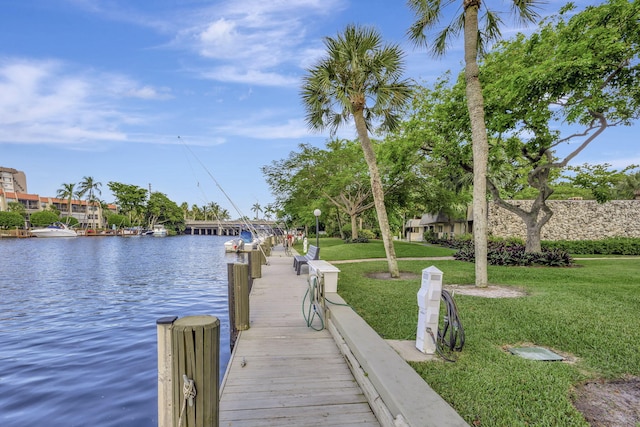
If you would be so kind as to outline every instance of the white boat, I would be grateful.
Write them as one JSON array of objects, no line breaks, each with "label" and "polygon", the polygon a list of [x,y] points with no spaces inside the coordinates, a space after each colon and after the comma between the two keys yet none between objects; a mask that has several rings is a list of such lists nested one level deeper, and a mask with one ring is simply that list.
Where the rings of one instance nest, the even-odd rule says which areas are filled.
[{"label": "white boat", "polygon": [[227,241],[224,243],[225,251],[226,252],[239,252],[243,250],[244,248],[244,241],[240,238],[235,238],[237,239],[232,239]]},{"label": "white boat", "polygon": [[30,230],[31,234],[37,237],[77,237],[77,233],[65,224],[60,222],[56,222],[44,228]]},{"label": "white boat", "polygon": [[155,237],[163,237],[167,236],[167,229],[163,226],[165,225],[158,224],[154,225],[152,231],[152,235]]}]

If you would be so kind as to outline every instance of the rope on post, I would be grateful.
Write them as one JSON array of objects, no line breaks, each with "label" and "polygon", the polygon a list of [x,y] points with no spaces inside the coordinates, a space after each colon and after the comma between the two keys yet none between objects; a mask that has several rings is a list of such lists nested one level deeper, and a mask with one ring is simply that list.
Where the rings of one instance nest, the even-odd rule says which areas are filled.
[{"label": "rope on post", "polygon": [[196,390],[195,385],[193,380],[188,378],[186,374],[183,374],[183,382],[184,380],[183,391],[184,399],[182,405],[181,413],[180,414],[178,426],[182,426],[183,417],[186,407],[187,401],[190,408],[194,403],[194,399],[196,395]]}]

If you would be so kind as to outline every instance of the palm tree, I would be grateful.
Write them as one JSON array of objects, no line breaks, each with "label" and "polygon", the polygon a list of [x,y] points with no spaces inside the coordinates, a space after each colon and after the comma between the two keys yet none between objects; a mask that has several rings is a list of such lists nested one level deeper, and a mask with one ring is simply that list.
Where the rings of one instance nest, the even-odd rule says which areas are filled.
[{"label": "palm tree", "polygon": [[[488,43],[499,39],[501,19],[498,14],[485,8],[483,31],[479,31],[478,13],[482,5],[482,0],[462,0],[462,14],[436,35],[434,42],[428,46],[425,30],[433,29],[439,22],[447,5],[458,4],[458,1],[448,0],[443,2],[438,0],[408,0],[409,7],[415,12],[416,20],[408,31],[409,38],[417,45],[427,46],[436,55],[444,54],[449,41],[460,34],[461,29],[464,35],[464,52],[467,108],[469,113],[472,135],[473,169],[473,229],[475,252],[475,284],[479,287],[488,287],[487,262],[487,182],[488,142],[485,123],[484,100],[479,75],[478,56],[483,53],[485,47]],[[524,22],[533,22],[539,17],[534,9],[539,0],[513,0],[513,9],[518,18]]]},{"label": "palm tree", "polygon": [[102,184],[99,182],[95,181],[93,177],[89,177],[85,176],[79,184],[78,196],[82,197],[86,194],[88,194],[87,198],[88,206],[99,205],[97,202],[98,200],[94,193],[96,193],[101,196],[101,192],[100,188]]},{"label": "palm tree", "polygon": [[276,210],[273,204],[268,204],[265,208],[264,212],[265,216],[266,219],[269,220],[272,218],[276,211]]},{"label": "palm tree", "polygon": [[195,204],[193,204],[191,208],[192,215],[194,220],[199,220],[201,217],[201,212],[200,207],[199,207]]},{"label": "palm tree", "polygon": [[625,199],[632,199],[637,198],[640,194],[640,172],[633,173],[625,174],[621,181],[617,184],[616,189],[616,194],[618,198]]},{"label": "palm tree", "polygon": [[255,213],[255,218],[256,220],[259,219],[259,213],[262,212],[262,208],[260,204],[257,202],[252,206],[251,210]]},{"label": "palm tree", "polygon": [[381,37],[374,28],[348,25],[343,33],[334,38],[327,37],[323,40],[328,54],[308,71],[308,75],[303,80],[302,95],[306,111],[306,120],[310,128],[317,130],[330,129],[333,135],[342,124],[353,118],[361,146],[369,169],[371,186],[391,277],[400,277],[385,205],[383,188],[373,145],[368,135],[375,123],[379,125],[379,131],[395,130],[399,124],[399,113],[409,99],[412,92],[412,87],[407,80],[401,80],[403,69],[403,52],[398,45],[382,45]]},{"label": "palm tree", "polygon": [[68,210],[68,214],[67,223],[69,218],[72,216],[72,202],[74,198],[78,196],[77,192],[75,188],[76,183],[63,183],[61,188],[57,190],[57,196],[58,198],[67,200]]}]

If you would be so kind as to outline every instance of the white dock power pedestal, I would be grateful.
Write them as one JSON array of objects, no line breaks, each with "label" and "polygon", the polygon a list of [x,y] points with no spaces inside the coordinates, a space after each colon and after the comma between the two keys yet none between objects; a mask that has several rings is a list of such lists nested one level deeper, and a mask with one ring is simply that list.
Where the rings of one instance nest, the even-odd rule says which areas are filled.
[{"label": "white dock power pedestal", "polygon": [[434,266],[422,269],[422,278],[421,287],[417,295],[419,310],[416,341],[416,346],[418,350],[426,354],[434,354],[436,350],[436,344],[438,329],[439,311],[442,289],[442,282],[443,272],[438,269]]}]

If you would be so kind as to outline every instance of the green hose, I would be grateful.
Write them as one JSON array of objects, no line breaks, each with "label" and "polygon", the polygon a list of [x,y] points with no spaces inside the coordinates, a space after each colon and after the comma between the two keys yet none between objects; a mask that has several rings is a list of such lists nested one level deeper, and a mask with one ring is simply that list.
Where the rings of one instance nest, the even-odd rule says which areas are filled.
[{"label": "green hose", "polygon": [[[324,317],[317,312],[318,298],[320,295],[318,285],[318,277],[310,274],[308,282],[308,287],[302,302],[302,312],[306,322],[307,326],[316,331],[322,331],[325,327],[323,318]],[[320,321],[320,328],[313,326],[316,315]],[[305,311],[305,303],[308,296],[309,298],[308,308]]]}]

